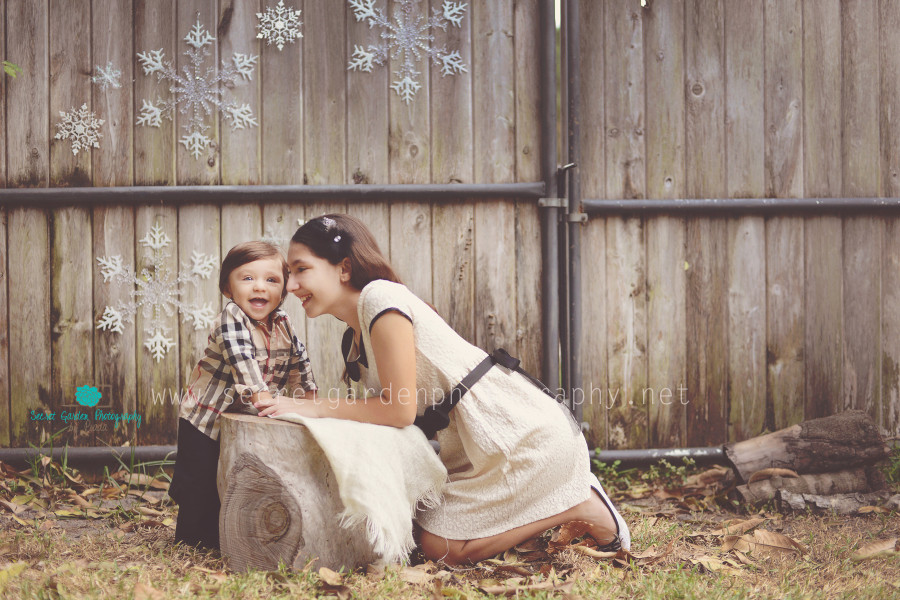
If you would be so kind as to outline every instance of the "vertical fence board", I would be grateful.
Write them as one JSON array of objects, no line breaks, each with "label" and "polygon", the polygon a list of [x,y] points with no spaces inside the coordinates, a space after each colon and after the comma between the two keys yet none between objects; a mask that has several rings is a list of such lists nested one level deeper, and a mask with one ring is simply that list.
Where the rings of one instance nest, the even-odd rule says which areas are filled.
[{"label": "vertical fence board", "polygon": [[[606,240],[607,244],[607,341],[609,388],[618,394],[619,402],[609,410],[609,445],[614,448],[646,447],[648,440],[648,408],[642,395],[647,386],[647,304],[644,226],[642,219],[611,216],[607,220]],[[629,199],[645,197],[644,91],[643,54],[643,24],[638,4],[613,1],[606,3],[605,57],[605,129],[607,133],[606,156],[606,197]]]},{"label": "vertical fence board", "polygon": [[[0,446],[10,447],[10,419],[13,410],[10,404],[9,336],[10,327],[9,316],[8,288],[9,260],[7,226],[7,211],[5,207],[0,207]],[[6,8],[0,5],[0,9]]]},{"label": "vertical fence board", "polygon": [[[766,336],[765,268],[766,264],[765,223],[762,217],[736,216],[728,220],[726,245],[728,277],[727,283],[728,333],[728,406],[729,440],[744,439],[762,432],[766,406]],[[726,80],[726,124],[725,135],[728,197],[761,197],[764,192],[765,175],[764,168],[763,102],[764,52],[764,13],[762,0],[725,0]]]},{"label": "vertical fence board", "polygon": [[103,136],[100,141],[100,148],[91,151],[93,186],[127,186],[133,184],[134,117],[133,113],[134,67],[132,50],[133,20],[132,3],[128,0],[93,0],[91,5],[92,51],[91,70],[99,66],[104,68],[111,63],[115,69],[121,71],[120,88],[108,86],[105,90],[97,84],[92,85],[91,104],[98,117],[105,120],[102,130]]},{"label": "vertical fence board", "polygon": [[[846,217],[843,230],[844,320],[844,408],[858,408],[866,411],[881,425],[880,395],[881,389],[881,299],[883,223],[876,216]],[[879,96],[871,90],[879,90],[879,64],[872,58],[878,56],[878,12],[876,3],[858,0],[848,0],[841,3],[842,43],[842,155],[844,196],[878,196],[880,185],[878,111]]]},{"label": "vertical fence board", "polygon": [[[7,187],[7,142],[6,119],[7,111],[0,105],[3,109],[4,118],[0,125],[0,189]],[[6,54],[6,0],[0,0],[0,48],[4,48],[4,54]],[[11,78],[4,75],[0,80],[0,99],[5,99],[7,96],[7,80]],[[6,421],[0,421],[0,436],[4,435],[2,423]]]},{"label": "vertical fence board", "polygon": [[[606,218],[596,218],[589,221],[582,229],[582,256],[591,258],[582,262],[582,319],[586,325],[582,340],[585,351],[581,386],[585,391],[583,419],[588,425],[587,437],[590,446],[606,448],[609,444],[607,428],[610,398],[607,365]],[[605,32],[604,19],[606,3],[597,3],[592,0],[582,0],[580,6],[582,21],[580,40],[581,98],[581,162],[591,168],[581,169],[581,188],[583,198],[606,198],[605,180],[606,172],[605,148],[606,144],[604,101],[604,46]],[[559,160],[564,161],[564,153]]]},{"label": "vertical fence board", "polygon": [[[472,63],[474,103],[474,154],[477,158],[474,167],[475,181],[486,183],[507,183],[515,180],[515,125],[514,82],[513,6],[511,0],[500,0],[472,6],[473,32],[473,54]],[[515,348],[516,303],[512,300],[516,292],[515,265],[509,258],[515,256],[515,204],[507,199],[498,199],[475,204],[475,336],[477,344],[488,351],[498,347]]]},{"label": "vertical fence board", "polygon": [[[541,133],[540,113],[541,95],[540,72],[535,66],[540,64],[540,32],[539,3],[535,0],[522,0],[514,3],[515,50],[516,154],[516,181],[523,182],[541,180]],[[541,288],[542,267],[541,256],[541,233],[540,212],[533,200],[516,201],[516,275],[517,321],[516,325],[517,355],[528,372],[541,376],[543,350],[541,317],[544,292]]]},{"label": "vertical fence board", "polygon": [[[192,203],[180,206],[178,210],[177,239],[172,236],[177,242],[177,272],[186,275],[190,272],[191,259],[194,252],[214,257],[215,266],[209,277],[197,279],[197,285],[184,284],[181,301],[199,306],[211,306],[213,314],[217,314],[225,302],[218,286],[221,262],[230,246],[225,240],[226,224],[226,210],[234,211],[240,207],[225,204],[220,208],[212,205]],[[180,378],[173,383],[173,392],[179,400],[186,391],[194,368],[204,353],[211,330],[206,327],[197,329],[186,315],[178,315],[179,368]],[[252,221],[252,214],[242,217],[247,221]],[[231,220],[239,218],[236,214]]]},{"label": "vertical fence board", "polygon": [[48,6],[47,0],[32,2],[11,2],[6,7],[6,59],[20,67],[23,73],[11,84],[7,81],[5,101],[7,109],[4,124],[6,128],[7,147],[17,149],[7,154],[7,187],[43,187],[48,185],[49,173],[49,155],[50,123],[48,84],[49,25],[47,16]]},{"label": "vertical fence board", "polygon": [[[189,127],[191,112],[182,113],[180,108],[174,112],[176,145],[175,150],[177,185],[214,185],[220,182],[220,165],[222,158],[221,148],[223,134],[218,120],[221,116],[216,108],[212,106],[212,115],[203,115],[203,125],[208,127],[202,134],[211,140],[209,145],[201,151],[197,159],[181,141],[190,134]],[[177,54],[173,62],[180,73],[184,73],[186,69],[193,73],[190,59],[184,52],[191,48],[184,39],[190,34],[197,23],[216,40],[202,48],[210,54],[201,62],[200,73],[206,73],[207,68],[211,68],[214,74],[220,67],[223,55],[221,51],[221,40],[217,30],[217,2],[208,0],[178,0],[175,27],[177,33],[175,46]]]},{"label": "vertical fence board", "polygon": [[168,82],[157,78],[156,74],[146,75],[136,55],[162,49],[165,59],[175,64],[179,55],[183,52],[183,40],[177,36],[174,0],[134,0],[134,55],[131,60],[134,77],[134,143],[134,175],[135,185],[173,185],[176,179],[175,172],[176,139],[181,137],[181,132],[177,130],[175,117],[162,119],[159,127],[137,125],[136,121],[144,102],[155,104],[161,99],[166,100],[171,99]]},{"label": "vertical fence board", "polygon": [[[804,357],[804,258],[803,219],[795,217],[774,217],[768,220],[766,228],[766,263],[768,299],[767,327],[768,347],[768,372],[767,405],[771,413],[770,429],[780,429],[803,421],[805,409]],[[803,83],[803,17],[801,0],[767,1],[765,6],[766,56],[765,88],[766,98],[765,133],[766,195],[770,197],[795,198],[803,195],[803,133],[802,129]]]},{"label": "vertical fence board", "polygon": [[[299,226],[299,221],[303,220],[305,212],[303,205],[299,203],[280,202],[276,203],[264,203],[262,207],[262,224],[265,234],[263,239],[281,247],[286,258],[291,238]],[[287,313],[298,337],[306,346],[306,322],[305,313],[300,303],[290,292],[281,306]],[[315,375],[317,365],[313,364]]]},{"label": "vertical fence board", "polygon": [[[652,394],[649,410],[649,447],[681,447],[685,442],[686,363],[684,219],[675,217],[655,216],[646,220],[647,286],[648,290],[647,311],[647,359],[648,365],[647,384]],[[657,3],[644,17],[644,57],[647,98],[653,98],[646,105],[646,183],[648,198],[683,198],[685,163],[684,94],[674,92],[682,89],[684,80],[684,5],[679,2]]]},{"label": "vertical fence board", "polygon": [[[134,210],[128,206],[96,206],[93,213],[93,255],[89,270],[92,274],[93,284],[94,319],[91,324],[93,328],[94,384],[103,395],[98,406],[118,414],[126,413],[133,414],[137,411],[136,394],[136,332],[135,323],[124,322],[122,333],[98,330],[96,326],[104,313],[107,306],[112,307],[129,299],[134,286],[120,284],[114,281],[104,282],[97,258],[119,256],[126,272],[133,273],[135,268],[134,225]],[[116,429],[110,423],[102,424],[99,431],[83,432],[83,439],[75,441],[80,445],[123,444],[127,441],[134,445],[136,438],[136,423],[121,423]]]},{"label": "vertical fence board", "polygon": [[50,246],[48,220],[45,212],[41,209],[15,208],[8,212],[7,245],[12,251],[8,259],[8,290],[15,290],[15,302],[9,302],[9,346],[11,446],[24,447],[30,442],[37,444],[60,429],[59,422],[31,421],[31,411],[56,410],[51,390],[50,278],[35,275],[45,273],[50,262]]},{"label": "vertical fence board", "polygon": [[[264,184],[303,184],[304,121],[303,102],[303,59],[304,39],[299,39],[294,42],[286,44],[280,52],[275,45],[259,45],[259,80],[263,91],[260,95],[259,103],[261,179]],[[302,0],[296,0],[293,4],[294,10],[301,10],[301,21],[308,21]],[[300,31],[305,32],[307,28],[305,22]]]},{"label": "vertical fence board", "polygon": [[[459,50],[470,72],[444,77],[434,74],[431,79],[430,101],[431,113],[438,117],[432,121],[431,142],[431,175],[433,183],[470,183],[474,181],[472,72],[473,64],[472,33],[474,14],[469,10],[458,27],[449,25],[446,33],[437,30],[438,42]],[[474,258],[475,204],[461,198],[458,202],[436,204],[432,209],[432,227],[433,303],[446,321],[461,335],[470,342],[475,343],[475,263]],[[432,9],[442,5],[436,0],[432,0]]]},{"label": "vertical fence board", "polygon": [[[260,128],[256,125],[235,130],[225,115],[219,113],[219,125],[221,133],[220,180],[223,185],[254,185],[260,183]],[[260,9],[260,0],[220,0],[216,36],[218,43],[218,66],[225,62],[232,65],[233,53],[258,56],[261,50],[260,43],[256,39],[256,14]],[[237,106],[250,105],[256,121],[260,122],[260,80],[258,68],[253,68],[253,74],[248,78],[239,75],[234,86],[227,91],[227,101],[233,101]]]},{"label": "vertical fence board", "polygon": [[[686,312],[687,354],[690,358],[687,374],[688,397],[687,440],[688,445],[720,444],[727,434],[727,337],[728,333],[727,306],[721,299],[725,297],[727,276],[727,222],[724,218],[688,218],[686,227],[687,297]],[[721,0],[691,0],[685,4],[686,134],[686,191],[689,198],[722,197],[726,190],[725,147],[724,30],[724,7]]]},{"label": "vertical fence board", "polygon": [[[804,219],[805,301],[805,340],[804,349],[806,396],[804,417],[809,419],[836,413],[842,405],[842,339],[843,335],[842,258],[842,219],[838,216],[814,216]],[[842,166],[841,137],[835,134],[841,127],[841,33],[840,0],[804,0],[803,9],[804,44],[803,49],[803,109],[804,113],[803,140],[804,195],[808,197],[829,197],[842,190],[841,175]]]},{"label": "vertical fence board", "polygon": [[[178,410],[176,390],[182,381],[179,371],[179,315],[168,316],[164,310],[160,310],[158,318],[154,320],[152,308],[147,316],[139,309],[135,319],[137,335],[137,342],[134,351],[137,357],[137,408],[143,422],[137,432],[138,442],[143,445],[162,445],[176,443],[176,429],[172,424],[176,422]],[[175,207],[149,206],[138,206],[135,211],[135,262],[137,274],[147,269],[151,277],[163,279],[167,270],[170,280],[175,278],[179,270],[178,261],[178,217]],[[164,251],[168,256],[162,261],[162,273],[154,269],[152,249],[141,242],[157,224],[170,241]],[[159,361],[155,360],[145,345],[156,328],[165,331],[165,335],[175,343]]]},{"label": "vertical fence board", "polygon": [[[892,215],[885,218],[882,295],[883,316],[882,325],[882,422],[889,435],[900,436],[900,219]],[[880,118],[882,194],[888,197],[900,197],[900,109],[900,37],[896,33],[900,27],[900,4],[881,0],[879,16],[882,34],[880,40],[881,85],[879,102],[881,107]]]}]

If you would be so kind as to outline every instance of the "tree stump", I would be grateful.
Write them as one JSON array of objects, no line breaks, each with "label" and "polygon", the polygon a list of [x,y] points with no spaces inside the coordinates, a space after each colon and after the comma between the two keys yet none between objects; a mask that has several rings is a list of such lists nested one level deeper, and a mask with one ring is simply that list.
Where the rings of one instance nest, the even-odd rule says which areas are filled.
[{"label": "tree stump", "polygon": [[218,490],[222,504],[219,521],[221,551],[230,568],[236,571],[245,571],[249,568],[274,571],[281,561],[295,569],[302,569],[312,560],[316,568],[325,567],[333,569],[361,567],[375,562],[378,558],[368,540],[364,525],[348,528],[341,527],[340,515],[344,509],[332,469],[320,448],[306,428],[301,425],[268,418],[228,413],[220,416],[220,452],[218,472]]},{"label": "tree stump", "polygon": [[746,483],[753,473],[769,468],[785,468],[801,473],[822,473],[835,472],[858,466],[869,466],[889,456],[889,450],[872,419],[863,411],[851,410],[839,414],[808,421],[765,435],[739,442],[725,445],[725,452],[740,479]]}]

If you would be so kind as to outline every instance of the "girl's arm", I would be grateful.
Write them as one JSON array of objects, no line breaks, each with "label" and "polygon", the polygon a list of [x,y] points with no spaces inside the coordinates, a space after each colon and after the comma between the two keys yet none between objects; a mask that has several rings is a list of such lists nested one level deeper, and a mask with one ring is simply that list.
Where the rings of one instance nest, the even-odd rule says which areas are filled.
[{"label": "girl's arm", "polygon": [[383,389],[380,397],[361,399],[316,398],[313,393],[304,398],[290,398],[279,396],[268,407],[260,406],[262,416],[294,413],[311,417],[330,417],[398,427],[404,427],[412,424],[416,415],[416,371],[413,326],[407,318],[395,312],[389,312],[377,319],[371,330],[372,352]]}]

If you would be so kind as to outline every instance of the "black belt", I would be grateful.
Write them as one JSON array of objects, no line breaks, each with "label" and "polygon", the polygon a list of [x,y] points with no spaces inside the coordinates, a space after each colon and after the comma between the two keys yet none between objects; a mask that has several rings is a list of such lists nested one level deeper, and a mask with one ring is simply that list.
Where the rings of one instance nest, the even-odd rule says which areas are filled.
[{"label": "black belt", "polygon": [[520,360],[512,356],[500,347],[484,359],[455,386],[447,397],[427,408],[423,414],[415,419],[414,424],[422,430],[428,439],[433,439],[437,432],[449,426],[450,418],[450,412],[475,383],[483,377],[494,365],[498,365],[521,374],[550,397],[559,400],[541,381],[524,371],[520,366]]}]

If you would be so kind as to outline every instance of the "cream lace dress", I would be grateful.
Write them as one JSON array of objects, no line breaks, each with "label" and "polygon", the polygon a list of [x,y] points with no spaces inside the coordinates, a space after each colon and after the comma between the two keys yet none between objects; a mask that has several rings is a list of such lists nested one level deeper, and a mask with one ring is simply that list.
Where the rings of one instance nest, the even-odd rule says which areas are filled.
[{"label": "cream lace dress", "polygon": [[[436,435],[441,447],[440,457],[450,476],[443,489],[443,501],[437,508],[420,511],[416,519],[425,530],[448,539],[465,540],[491,536],[559,513],[589,498],[591,479],[587,444],[567,410],[519,374],[495,365],[476,383],[451,412],[450,426]],[[371,349],[370,332],[372,324],[387,311],[398,311],[411,320],[415,337],[418,415],[453,387],[487,355],[463,339],[432,309],[401,284],[378,279],[364,286],[358,304],[363,346],[359,362],[362,382],[376,397],[382,390],[374,358],[365,356],[365,349]],[[360,353],[353,347],[350,354]]]}]

